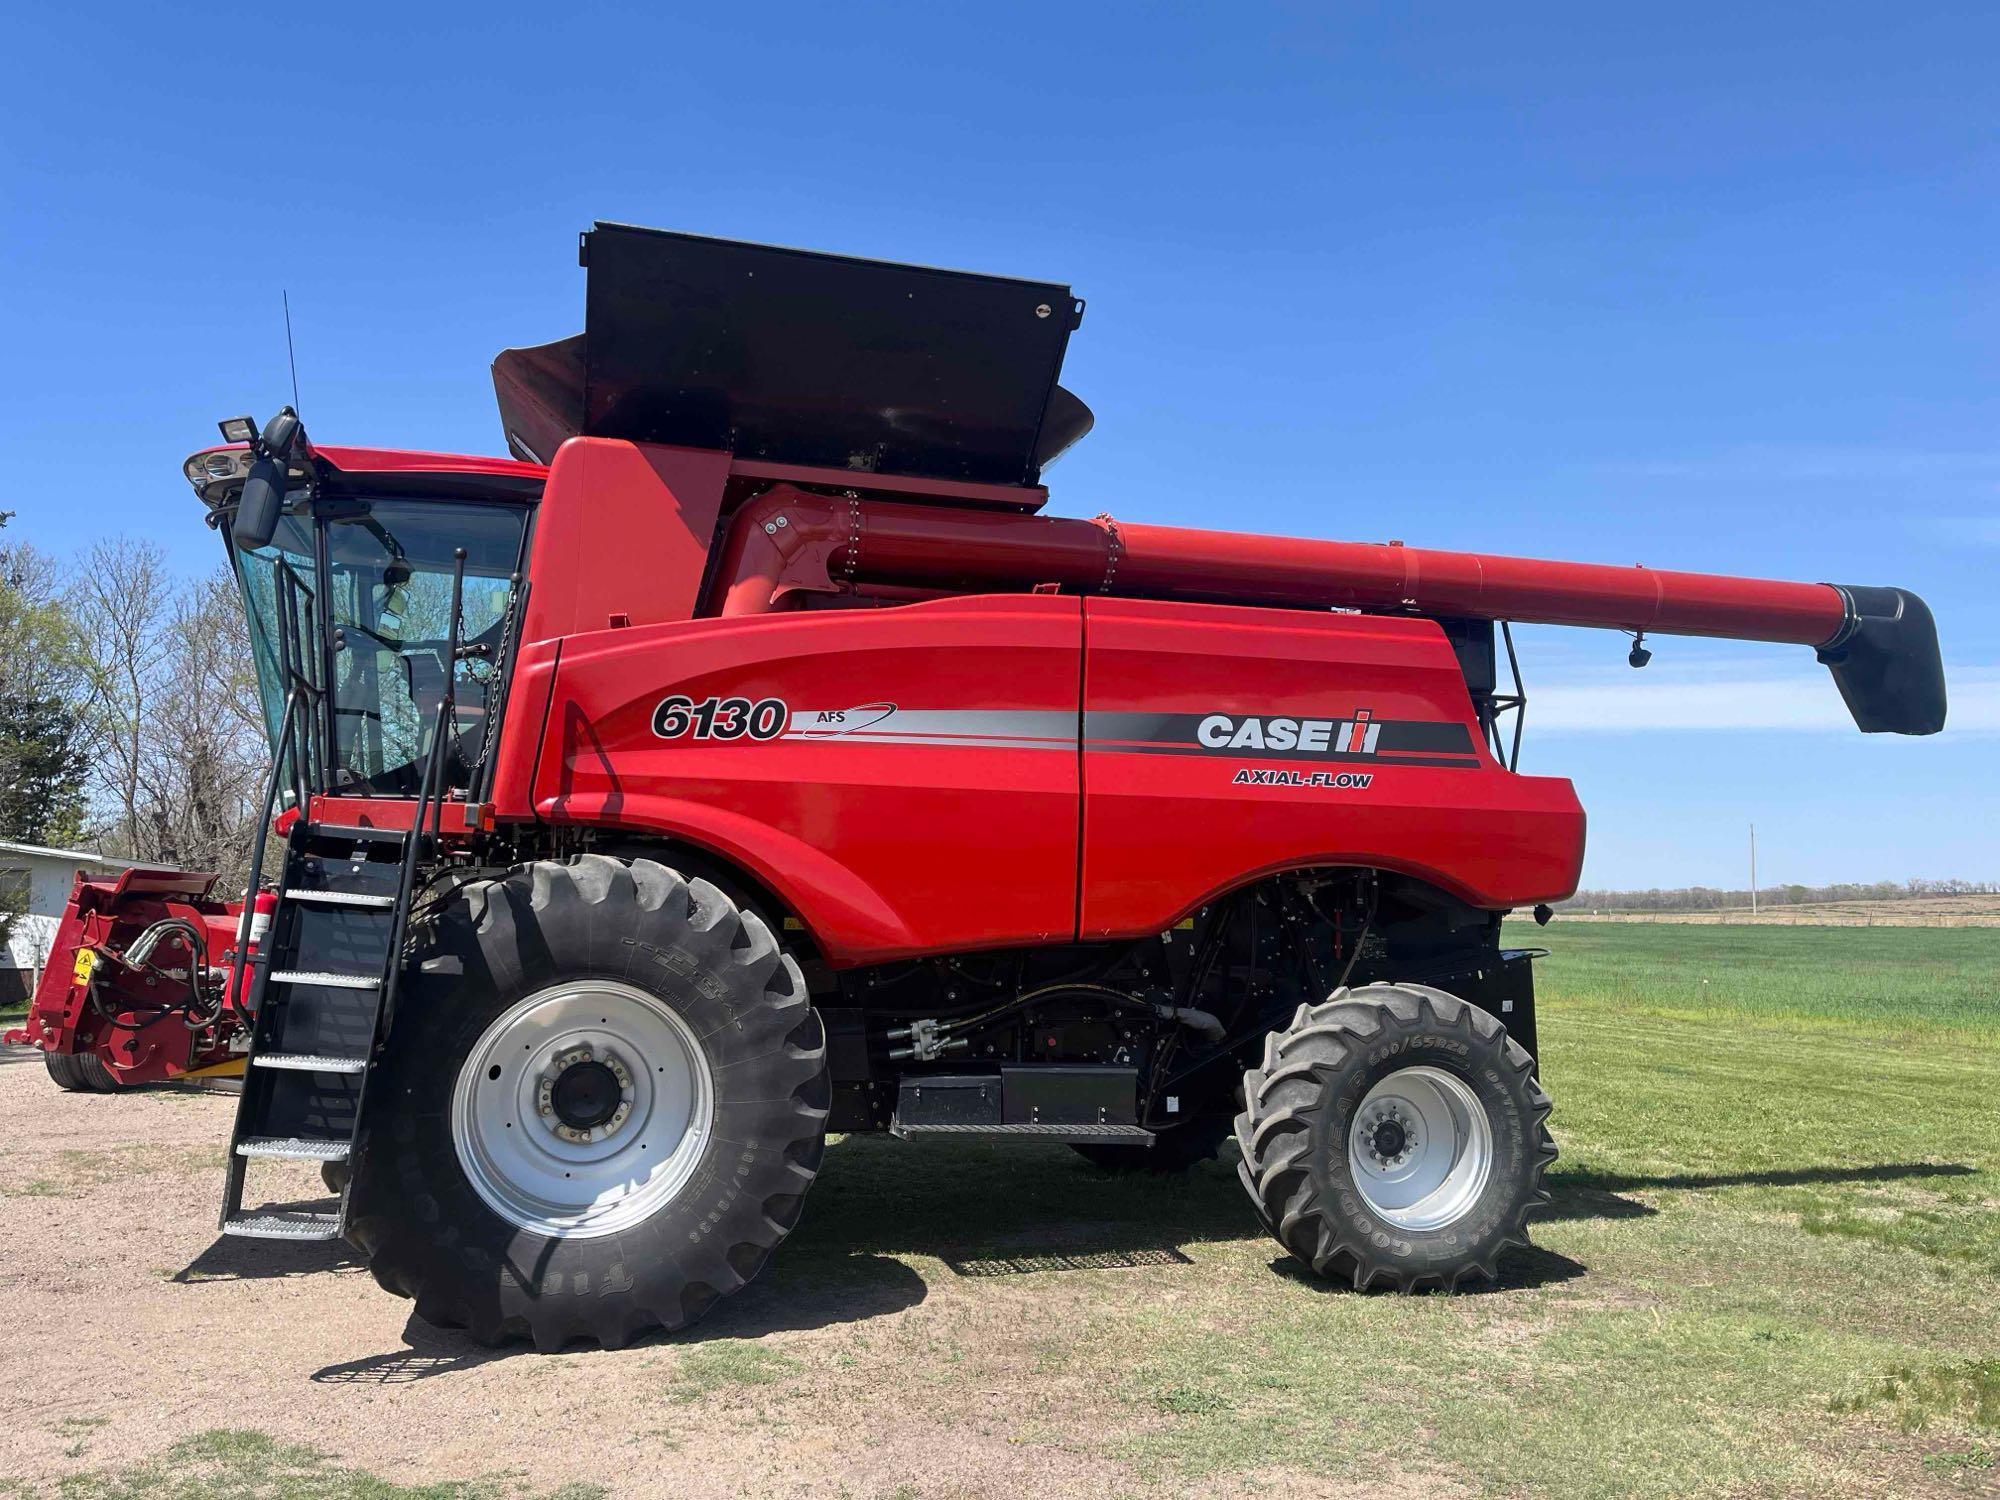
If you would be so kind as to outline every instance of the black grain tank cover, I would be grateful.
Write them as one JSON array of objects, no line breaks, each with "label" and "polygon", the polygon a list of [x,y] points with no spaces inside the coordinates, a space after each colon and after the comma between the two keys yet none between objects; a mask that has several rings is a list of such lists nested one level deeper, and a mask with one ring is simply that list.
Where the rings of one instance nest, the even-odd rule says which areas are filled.
[{"label": "black grain tank cover", "polygon": [[[1089,410],[1056,385],[1070,333],[1081,318],[1081,305],[1064,285],[958,272],[600,223],[581,238],[588,273],[586,329],[578,362],[573,345],[511,352],[495,365],[505,418],[509,394],[502,363],[517,357],[516,385],[544,385],[537,406],[579,414],[583,434],[732,451],[741,458],[997,484],[1034,485],[1043,464],[1089,429]],[[581,375],[581,409],[546,382]]]}]

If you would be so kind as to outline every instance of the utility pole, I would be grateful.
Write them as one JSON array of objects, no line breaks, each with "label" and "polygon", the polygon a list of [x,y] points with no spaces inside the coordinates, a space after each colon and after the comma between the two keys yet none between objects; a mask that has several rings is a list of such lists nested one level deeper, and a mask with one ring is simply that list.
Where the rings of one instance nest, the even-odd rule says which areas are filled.
[{"label": "utility pole", "polygon": [[1752,916],[1758,915],[1758,899],[1756,861],[1756,843],[1754,821],[1749,826],[1750,886]]}]

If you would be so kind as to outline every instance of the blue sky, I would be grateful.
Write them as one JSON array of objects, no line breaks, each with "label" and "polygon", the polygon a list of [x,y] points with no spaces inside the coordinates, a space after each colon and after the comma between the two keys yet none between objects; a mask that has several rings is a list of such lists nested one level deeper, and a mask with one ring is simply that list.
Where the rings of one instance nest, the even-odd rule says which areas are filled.
[{"label": "blue sky", "polygon": [[1953,727],[1930,741],[1858,735],[1806,651],[1662,639],[1645,674],[1631,673],[1616,635],[1521,631],[1532,702],[1525,769],[1572,775],[1592,816],[1591,884],[1741,883],[1752,817],[1767,881],[2000,875],[2000,600],[1999,325],[1999,12],[1987,6],[966,6],[911,6],[327,8],[36,7],[16,17],[0,114],[0,421],[16,532],[63,553],[111,531],[158,537],[190,571],[215,557],[176,467],[226,413],[271,410],[288,396],[279,290],[291,292],[305,417],[321,440],[499,452],[487,367],[493,353],[581,326],[575,235],[596,217],[1068,281],[1090,302],[1066,378],[1097,410],[1097,431],[1049,475],[1058,512],[1911,587],[1937,610],[1953,685]]}]

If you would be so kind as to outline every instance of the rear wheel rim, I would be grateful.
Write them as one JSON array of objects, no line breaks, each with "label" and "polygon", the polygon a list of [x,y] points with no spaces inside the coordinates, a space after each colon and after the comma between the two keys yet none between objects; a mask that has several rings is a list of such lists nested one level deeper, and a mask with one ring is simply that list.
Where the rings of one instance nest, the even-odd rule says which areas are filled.
[{"label": "rear wheel rim", "polygon": [[695,1172],[713,1132],[714,1083],[707,1057],[686,1021],[660,998],[627,983],[586,978],[550,986],[518,1002],[488,1026],[468,1054],[454,1086],[451,1120],[454,1147],[467,1180],[490,1209],[517,1227],[553,1238],[589,1238],[616,1233],[648,1219],[677,1196]]},{"label": "rear wheel rim", "polygon": [[1371,1211],[1383,1220],[1405,1230],[1426,1231],[1447,1228],[1472,1212],[1492,1178],[1495,1156],[1492,1124],[1486,1108],[1465,1080],[1443,1069],[1424,1065],[1401,1068],[1380,1079],[1366,1094],[1349,1127],[1348,1157],[1353,1183]]}]

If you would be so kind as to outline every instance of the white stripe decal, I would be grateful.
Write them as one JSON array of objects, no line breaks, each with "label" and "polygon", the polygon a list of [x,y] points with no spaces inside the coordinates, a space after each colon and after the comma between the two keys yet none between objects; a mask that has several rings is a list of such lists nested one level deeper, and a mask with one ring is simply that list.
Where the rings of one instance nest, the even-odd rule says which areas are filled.
[{"label": "white stripe decal", "polygon": [[884,704],[871,704],[856,708],[833,710],[794,709],[783,740],[805,741],[1075,751],[1078,741],[1078,714],[1067,710],[907,710]]}]

